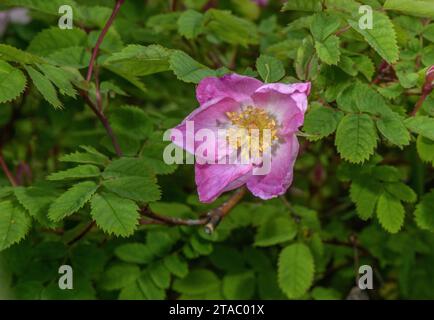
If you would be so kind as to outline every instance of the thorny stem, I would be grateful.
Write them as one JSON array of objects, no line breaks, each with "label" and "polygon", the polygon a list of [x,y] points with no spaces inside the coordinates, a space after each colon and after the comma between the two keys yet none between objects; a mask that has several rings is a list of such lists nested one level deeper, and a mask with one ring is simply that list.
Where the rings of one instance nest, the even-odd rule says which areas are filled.
[{"label": "thorny stem", "polygon": [[12,174],[9,169],[6,163],[5,162],[2,154],[0,150],[0,165],[4,173],[8,179],[10,183],[13,187],[16,187],[18,185],[17,182]]},{"label": "thorny stem", "polygon": [[95,46],[93,50],[89,65],[87,76],[86,78],[87,82],[90,82],[92,75],[94,66],[99,50],[99,48],[103,41],[105,36],[117,15],[121,7],[125,0],[117,0],[117,1],[111,15],[107,21],[101,33],[98,38]]}]

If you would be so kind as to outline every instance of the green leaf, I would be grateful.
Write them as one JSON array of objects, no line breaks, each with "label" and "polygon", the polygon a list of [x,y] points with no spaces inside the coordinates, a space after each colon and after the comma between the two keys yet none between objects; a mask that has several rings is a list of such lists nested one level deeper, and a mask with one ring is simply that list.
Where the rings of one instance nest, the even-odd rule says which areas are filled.
[{"label": "green leaf", "polygon": [[31,221],[24,211],[20,207],[16,206],[10,201],[4,201],[0,203],[0,251],[4,250],[12,245],[21,241],[26,235],[29,230]]},{"label": "green leaf", "polygon": [[378,180],[386,182],[396,182],[398,181],[402,178],[400,173],[399,170],[395,167],[387,165],[379,165],[372,168],[371,174]]},{"label": "green leaf", "polygon": [[[106,34],[103,41],[100,46],[100,52],[113,53],[122,50],[124,47],[124,45],[121,37],[117,30],[113,27],[111,27]],[[98,40],[100,34],[100,30],[93,30],[88,35],[87,42],[87,46],[93,48],[95,47]]]},{"label": "green leaf", "polygon": [[138,283],[141,290],[148,299],[155,300],[164,300],[165,298],[165,291],[157,286],[151,278],[147,271],[145,271],[138,280]]},{"label": "green leaf", "polygon": [[27,51],[34,54],[42,56],[46,56],[58,50],[75,46],[85,46],[87,41],[87,37],[86,32],[79,28],[67,29],[60,29],[58,26],[45,29],[40,32],[33,38],[28,47]]},{"label": "green leaf", "polygon": [[434,190],[432,190],[423,196],[421,200],[417,205],[414,213],[416,222],[418,226],[422,229],[427,230],[434,232]]},{"label": "green leaf", "polygon": [[194,10],[187,10],[182,13],[177,22],[178,26],[178,30],[179,34],[189,39],[193,39],[195,38],[204,31],[203,22],[205,17],[201,13]]},{"label": "green leaf", "polygon": [[168,33],[168,32],[177,30],[177,22],[181,14],[181,12],[171,12],[167,13],[155,14],[147,20],[146,25],[149,28],[153,29],[154,32],[158,34],[159,33]]},{"label": "green leaf", "polygon": [[370,179],[366,176],[362,176],[361,178],[353,181],[350,188],[350,195],[351,199],[356,205],[357,213],[361,219],[366,220],[370,218],[374,212],[375,207],[380,194],[382,190],[382,184],[373,179]]},{"label": "green leaf", "polygon": [[256,61],[256,68],[259,74],[264,81],[264,82],[269,83],[276,82],[282,78],[285,74],[283,63],[279,60],[273,57],[266,55],[261,55]]},{"label": "green leaf", "polygon": [[340,25],[340,20],[339,16],[328,13],[321,12],[314,15],[310,27],[311,32],[316,41],[324,41],[338,29]]},{"label": "green leaf", "polygon": [[137,206],[133,201],[119,197],[110,193],[104,193],[100,194],[96,194],[92,199],[91,204],[92,209],[91,214],[100,228],[107,233],[125,237],[133,234],[138,223],[139,215]]},{"label": "green leaf", "polygon": [[169,70],[169,61],[170,51],[162,46],[158,45],[140,46],[142,45],[129,45],[119,52],[113,54],[104,61],[103,65],[109,67],[109,69],[114,69],[123,74],[127,74],[131,76],[143,76]]},{"label": "green leaf", "polygon": [[106,165],[109,161],[108,157],[98,151],[92,147],[88,146],[81,146],[79,147],[85,151],[83,152],[76,151],[73,153],[67,154],[60,157],[59,160],[65,162],[79,163],[88,164],[100,165],[102,166]]},{"label": "green leaf", "polygon": [[369,57],[362,55],[360,56],[352,57],[353,60],[355,64],[356,69],[365,76],[368,81],[372,81],[371,80],[375,72],[375,67],[373,62]]},{"label": "green leaf", "polygon": [[251,299],[254,293],[255,289],[255,277],[253,271],[252,270],[239,273],[231,273],[226,275],[223,279],[223,284],[222,288],[224,297],[225,299],[234,300],[246,300]]},{"label": "green leaf", "polygon": [[291,240],[296,236],[297,232],[297,227],[294,221],[288,218],[282,217],[275,218],[271,218],[264,223],[260,225],[257,233],[255,237],[255,246],[270,246],[285,242]]},{"label": "green leaf", "polygon": [[60,49],[54,52],[47,56],[47,60],[48,60],[53,64],[60,66],[82,69],[88,67],[90,60],[91,55],[89,51],[85,47],[75,46],[66,48]]},{"label": "green leaf", "polygon": [[170,61],[170,66],[172,70],[175,74],[179,80],[186,82],[195,83],[199,83],[203,78],[212,76],[216,76],[216,72],[213,70],[203,65],[196,61],[184,52],[176,50],[171,54]]},{"label": "green leaf", "polygon": [[58,98],[57,93],[55,88],[49,79],[44,75],[32,67],[28,66],[26,69],[35,86],[44,98],[46,100],[55,108],[61,108],[62,104]]},{"label": "green leaf", "polygon": [[313,74],[317,73],[318,67],[318,59],[315,53],[315,47],[313,42],[312,37],[308,36],[308,37],[304,38],[301,45],[298,48],[296,53],[295,66],[297,76],[302,80],[309,80]]},{"label": "green leaf", "polygon": [[345,72],[351,76],[355,77],[358,73],[357,67],[356,66],[356,62],[350,57],[345,55],[341,55],[338,63],[338,67]]},{"label": "green leaf", "polygon": [[109,118],[113,128],[115,132],[120,131],[124,134],[129,136],[134,139],[141,140],[147,138],[152,132],[152,124],[149,120],[149,118],[143,110],[138,107],[134,106],[126,105],[116,109],[111,113]]},{"label": "green leaf", "polygon": [[173,255],[166,256],[164,259],[164,264],[169,271],[176,276],[181,278],[185,277],[188,273],[188,265],[185,260],[184,260],[177,254],[171,254]]},{"label": "green leaf", "polygon": [[7,102],[13,100],[23,93],[26,86],[26,78],[22,72],[18,69],[13,67],[5,61],[0,61],[0,103]]},{"label": "green leaf", "polygon": [[413,15],[419,17],[423,17],[432,18],[434,15],[434,3],[429,0],[387,0],[384,4],[384,9],[391,10],[399,11],[406,14]]},{"label": "green leaf", "polygon": [[140,285],[138,280],[137,280],[127,284],[127,285],[123,287],[118,297],[118,300],[142,300],[149,299],[145,292],[141,289]]},{"label": "green leaf", "polygon": [[372,29],[360,29],[358,21],[352,20],[348,20],[348,22],[354,30],[361,34],[364,38],[375,51],[384,59],[389,63],[394,63],[398,60],[399,56],[399,49],[397,45],[396,38],[396,33],[393,25],[390,19],[386,14],[375,11],[373,11],[373,24]]},{"label": "green leaf", "polygon": [[15,62],[22,64],[28,64],[45,63],[45,60],[39,57],[11,46],[9,45],[4,44],[0,44],[0,58],[3,60]]},{"label": "green leaf", "polygon": [[91,181],[87,181],[76,184],[64,193],[58,198],[53,202],[49,209],[48,216],[51,220],[55,221],[59,221],[68,216],[74,213],[83,207],[87,203],[98,188],[98,185]]},{"label": "green leaf", "polygon": [[377,127],[381,134],[392,143],[400,147],[410,144],[410,135],[403,122],[401,118],[396,113],[392,113],[389,115],[385,115],[376,121]]},{"label": "green leaf", "polygon": [[45,225],[51,226],[52,224],[48,219],[47,214],[49,207],[58,196],[58,192],[46,186],[42,185],[43,186],[19,187],[14,188],[14,193],[19,203],[28,211],[31,216],[35,218],[41,223]]},{"label": "green leaf", "polygon": [[418,134],[422,135],[422,136],[431,140],[434,140],[434,118],[431,118],[427,116],[414,116],[416,117],[411,117],[405,120],[404,122],[408,129]]},{"label": "green leaf", "polygon": [[378,200],[377,209],[377,216],[380,223],[384,229],[391,233],[396,233],[400,230],[404,223],[405,211],[400,201],[388,192],[383,192]]},{"label": "green leaf", "polygon": [[125,157],[114,161],[108,165],[102,175],[104,178],[103,184],[106,188],[122,197],[128,198],[133,200],[145,202],[155,201],[159,199],[161,194],[160,190],[156,182],[156,179],[152,169],[143,159],[135,158],[129,158]]},{"label": "green leaf", "polygon": [[62,171],[57,172],[50,174],[47,178],[47,180],[51,180],[56,181],[54,180],[76,179],[89,178],[93,177],[97,177],[101,174],[99,168],[93,165],[81,165],[76,167]]},{"label": "green leaf", "polygon": [[368,159],[374,152],[377,142],[377,134],[373,120],[368,115],[362,114],[350,114],[345,116],[339,124],[337,129],[335,142],[338,151],[343,159],[347,160],[352,163],[361,163]]},{"label": "green leaf", "polygon": [[340,300],[341,298],[341,294],[336,290],[332,288],[315,287],[312,291],[311,294],[313,299],[316,300]]},{"label": "green leaf", "polygon": [[304,244],[300,243],[296,243],[288,246],[283,249],[279,255],[278,268],[278,282],[279,286],[287,296],[288,298],[292,299],[299,298],[305,294],[313,282],[314,274],[314,262],[313,257],[308,247]]},{"label": "green leaf", "polygon": [[120,259],[126,262],[141,264],[146,264],[153,260],[155,256],[153,252],[149,248],[148,246],[142,243],[127,243],[116,247],[115,251],[115,255]]},{"label": "green leaf", "polygon": [[220,284],[218,277],[212,272],[208,270],[204,269],[197,269],[189,272],[187,276],[181,279],[175,279],[173,285],[173,289],[181,293],[194,294],[199,294],[217,290]]},{"label": "green leaf", "polygon": [[167,269],[162,261],[159,261],[154,263],[149,267],[147,271],[149,274],[154,283],[160,288],[165,289],[169,287],[170,285],[170,281],[171,279],[169,270]]},{"label": "green leaf", "polygon": [[422,136],[423,135],[419,135],[416,144],[418,153],[421,159],[426,162],[430,162],[434,167],[434,140],[431,140]]},{"label": "green leaf", "polygon": [[284,5],[282,9],[282,11],[290,11],[288,10],[295,11],[299,11],[314,12],[321,11],[322,9],[321,2],[317,0],[288,0]]},{"label": "green leaf", "polygon": [[46,64],[42,65],[38,65],[38,67],[51,82],[58,88],[60,93],[64,95],[67,95],[74,98],[77,93],[72,84],[75,77],[73,73],[67,71],[61,68]]},{"label": "green leaf", "polygon": [[333,133],[336,129],[339,122],[342,117],[342,113],[326,107],[319,106],[312,109],[307,113],[303,127],[304,132],[312,136],[307,137],[309,140],[314,141],[321,139],[328,136]]},{"label": "green leaf", "polygon": [[167,255],[176,241],[178,240],[176,236],[168,232],[160,231],[148,231],[146,239],[146,243],[149,249],[154,255],[159,256],[163,256]]},{"label": "green leaf", "polygon": [[196,235],[191,238],[190,245],[192,249],[196,252],[201,255],[208,255],[213,251],[213,247],[211,243],[203,239]]},{"label": "green leaf", "polygon": [[396,198],[402,201],[412,203],[416,201],[417,200],[417,196],[413,189],[405,184],[400,182],[397,182],[393,183],[386,183],[385,186],[386,191],[388,192]]},{"label": "green leaf", "polygon": [[256,44],[259,42],[259,38],[257,28],[255,24],[248,20],[232,15],[229,11],[225,11],[211,8],[207,10],[204,17],[204,25],[206,26],[206,30],[211,33],[224,42],[235,45],[239,44],[240,45],[246,47],[251,44]]},{"label": "green leaf", "polygon": [[135,281],[140,275],[140,269],[138,266],[129,264],[116,264],[111,267],[105,271],[101,280],[101,286],[106,290],[114,290],[121,289],[125,287]]},{"label": "green leaf", "polygon": [[142,177],[131,177],[127,176],[103,181],[103,186],[109,190],[124,198],[132,199],[136,201],[147,202],[155,201],[159,200],[161,196],[161,192],[154,178],[150,180]]},{"label": "green leaf", "polygon": [[140,177],[148,179],[155,178],[152,170],[143,159],[135,158],[124,157],[119,159],[112,161],[106,168],[103,173],[103,177],[106,179],[113,178],[118,178],[122,177],[131,176]]},{"label": "green leaf", "polygon": [[342,110],[348,112],[364,112],[375,115],[380,115],[384,116],[391,117],[392,112],[381,95],[365,83],[363,83],[356,81],[338,94],[337,101],[338,107]]},{"label": "green leaf", "polygon": [[315,48],[317,53],[320,60],[327,64],[332,65],[337,65],[340,59],[340,41],[338,37],[334,35],[331,36],[322,42],[316,41],[315,44]]}]

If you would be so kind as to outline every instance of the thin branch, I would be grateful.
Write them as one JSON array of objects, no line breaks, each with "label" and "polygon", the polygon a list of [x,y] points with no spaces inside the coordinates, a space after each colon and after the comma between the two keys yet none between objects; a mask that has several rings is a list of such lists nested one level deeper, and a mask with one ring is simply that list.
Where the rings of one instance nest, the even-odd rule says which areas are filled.
[{"label": "thin branch", "polygon": [[244,186],[235,191],[235,193],[225,202],[220,206],[218,208],[214,209],[208,213],[209,221],[205,226],[205,231],[209,234],[213,233],[215,229],[224,217],[230,212],[232,208],[236,206],[240,200],[244,197],[247,192],[247,188]]},{"label": "thin branch", "polygon": [[434,88],[433,84],[434,78],[434,67],[430,67],[432,68],[429,68],[426,74],[425,81],[422,89],[422,93],[410,115],[411,116],[415,116],[420,109],[427,98],[430,95]]},{"label": "thin branch", "polygon": [[5,162],[2,154],[0,150],[0,165],[5,175],[9,181],[12,186],[14,187],[18,185],[18,184],[13,175],[10,171],[6,163]]},{"label": "thin branch", "polygon": [[422,94],[415,105],[414,109],[411,111],[410,116],[415,116],[422,106],[425,101],[429,95],[431,93],[432,89],[430,91],[426,91],[422,92]]},{"label": "thin branch", "polygon": [[70,246],[82,239],[87,233],[91,231],[91,230],[96,224],[96,222],[94,221],[92,221],[75,237],[66,244],[69,246]]},{"label": "thin branch", "polygon": [[89,106],[99,119],[102,124],[106,130],[107,133],[111,140],[113,146],[117,155],[117,156],[121,157],[123,153],[117,140],[117,138],[113,131],[107,118],[90,99],[86,91],[80,91],[80,93],[83,98],[88,106]]},{"label": "thin branch", "polygon": [[122,5],[125,1],[126,0],[117,0],[114,8],[111,15],[107,21],[101,33],[98,38],[95,46],[93,50],[89,65],[87,76],[86,79],[88,83],[91,79],[95,62],[99,51],[100,46],[103,42],[104,38],[117,15]]},{"label": "thin branch", "polygon": [[140,212],[145,218],[140,219],[140,224],[144,225],[153,224],[161,224],[173,226],[182,225],[192,226],[205,225],[205,231],[210,234],[212,233],[221,221],[230,211],[234,206],[236,206],[246,193],[247,189],[243,187],[234,192],[234,193],[229,199],[217,208],[213,209],[204,216],[198,219],[185,219],[160,215],[153,212],[147,207],[142,208]]},{"label": "thin branch", "polygon": [[348,25],[344,27],[343,28],[336,31],[335,34],[337,36],[339,36],[344,33],[351,29],[351,27],[352,26]]},{"label": "thin branch", "polygon": [[94,76],[95,74],[95,85],[96,103],[98,110],[102,113],[103,111],[103,107],[102,98],[100,90],[99,70],[98,66],[95,69]]}]

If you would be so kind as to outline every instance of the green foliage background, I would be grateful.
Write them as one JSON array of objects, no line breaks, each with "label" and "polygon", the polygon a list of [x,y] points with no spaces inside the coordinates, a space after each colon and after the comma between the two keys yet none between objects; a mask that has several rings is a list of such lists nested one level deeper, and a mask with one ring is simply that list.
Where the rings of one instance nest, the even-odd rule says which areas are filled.
[{"label": "green foliage background", "polygon": [[[261,8],[249,0],[126,1],[102,43],[96,65],[100,85],[85,80],[92,49],[115,4],[113,0],[2,0],[0,10],[15,6],[31,8],[32,23],[25,25],[10,25],[0,44],[0,147],[5,160],[21,184],[13,188],[0,172],[0,286],[2,298],[41,299],[344,299],[356,284],[358,265],[368,264],[374,268],[374,289],[368,292],[373,299],[434,298],[434,169],[434,95],[429,95],[415,116],[410,115],[421,93],[427,68],[434,64],[434,1],[424,0],[290,0],[285,3],[271,0],[268,6]],[[169,166],[162,162],[163,132],[179,123],[197,104],[194,96],[195,86],[203,77],[233,72],[261,78],[264,82],[313,82],[306,122],[300,134],[301,152],[295,168],[294,184],[284,197],[264,202],[249,195],[226,216],[212,235],[206,234],[202,227],[153,225],[138,225],[139,209],[146,206],[156,214],[193,219],[224,202],[228,194],[210,205],[201,204],[196,196],[193,165]],[[103,127],[82,97],[87,95],[94,104],[99,90],[105,113],[124,154],[118,157]],[[74,291],[58,289],[58,267],[66,263],[74,268]],[[70,4],[74,10],[74,30],[62,30],[57,27],[59,5]],[[359,29],[359,8],[363,3],[373,7],[373,29]],[[94,219],[97,225],[80,240],[68,245]]]}]

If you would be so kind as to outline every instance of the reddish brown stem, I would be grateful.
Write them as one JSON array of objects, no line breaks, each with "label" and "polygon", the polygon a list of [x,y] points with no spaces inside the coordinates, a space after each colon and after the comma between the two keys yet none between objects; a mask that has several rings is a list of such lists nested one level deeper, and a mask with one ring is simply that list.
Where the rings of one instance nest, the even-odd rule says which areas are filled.
[{"label": "reddish brown stem", "polygon": [[230,198],[219,207],[214,209],[209,212],[204,216],[198,219],[185,219],[173,217],[163,216],[152,212],[146,207],[141,209],[141,214],[147,218],[141,219],[140,224],[144,225],[153,224],[161,224],[173,226],[180,225],[194,226],[203,225],[205,226],[205,231],[208,233],[212,233],[221,221],[230,211],[234,206],[236,206],[246,193],[247,190],[244,186],[236,191]]},{"label": "reddish brown stem", "polygon": [[0,165],[3,171],[10,183],[13,187],[17,186],[18,184],[15,179],[13,175],[10,171],[6,163],[5,162],[2,154],[0,150]]},{"label": "reddish brown stem", "polygon": [[427,98],[430,95],[434,88],[432,84],[427,80],[424,85],[422,90],[422,94],[415,105],[415,106],[411,113],[410,112],[410,116],[415,116],[420,109]]},{"label": "reddish brown stem", "polygon": [[99,71],[98,65],[95,69],[94,76],[95,74],[95,87],[96,93],[95,91],[96,97],[96,102],[98,109],[101,113],[103,112],[103,108],[102,97],[100,91]]},{"label": "reddish brown stem", "polygon": [[115,150],[117,156],[122,157],[123,153],[117,140],[117,138],[113,131],[107,118],[106,117],[90,99],[87,93],[83,91],[80,91],[81,95],[85,101],[99,119],[106,131],[111,140],[113,146]]},{"label": "reddish brown stem", "polygon": [[92,221],[75,237],[66,244],[70,246],[82,239],[87,233],[91,231],[91,229],[95,226],[96,222],[94,221]]},{"label": "reddish brown stem", "polygon": [[339,36],[344,33],[351,29],[351,26],[349,25],[347,26],[346,26],[343,28],[335,32],[335,35],[338,36]]},{"label": "reddish brown stem", "polygon": [[103,42],[104,38],[117,15],[122,5],[125,1],[126,0],[117,0],[114,8],[111,15],[107,21],[101,33],[98,38],[95,46],[93,50],[89,65],[88,71],[86,79],[89,82],[91,79],[95,62],[99,51],[100,46]]}]

